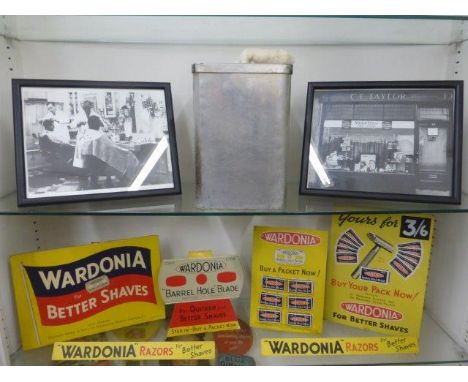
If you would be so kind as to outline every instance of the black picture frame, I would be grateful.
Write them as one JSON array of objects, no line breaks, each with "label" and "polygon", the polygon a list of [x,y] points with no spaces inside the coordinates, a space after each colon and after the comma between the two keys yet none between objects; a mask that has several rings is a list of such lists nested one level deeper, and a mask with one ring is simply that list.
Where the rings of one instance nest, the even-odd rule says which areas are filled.
[{"label": "black picture frame", "polygon": [[461,204],[461,184],[463,125],[463,81],[379,81],[375,82],[309,82],[308,85],[299,193],[303,195],[315,195],[339,197],[431,203]]},{"label": "black picture frame", "polygon": [[12,79],[17,191],[17,204],[21,206],[155,196],[181,194],[181,188],[171,90],[170,83],[152,82],[88,81],[35,79]]}]

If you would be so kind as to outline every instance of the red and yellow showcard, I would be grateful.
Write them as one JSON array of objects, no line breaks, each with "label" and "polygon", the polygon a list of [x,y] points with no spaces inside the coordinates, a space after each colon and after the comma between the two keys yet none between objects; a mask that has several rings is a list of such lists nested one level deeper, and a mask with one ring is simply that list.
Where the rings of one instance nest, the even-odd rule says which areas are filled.
[{"label": "red and yellow showcard", "polygon": [[174,303],[174,309],[167,333],[168,337],[236,329],[240,328],[233,306],[227,296],[236,297],[241,291],[243,284],[243,272],[238,257],[216,258],[211,250],[202,250],[198,251],[190,251],[186,260],[165,261],[160,273],[161,285],[161,291],[167,304]]},{"label": "red and yellow showcard", "polygon": [[63,341],[136,324],[165,318],[165,310],[157,285],[157,277],[160,264],[159,241],[157,236],[144,237],[15,255],[10,260],[23,347],[26,350],[43,346],[58,341]]},{"label": "red and yellow showcard", "polygon": [[217,300],[197,302],[181,303],[175,304],[174,310],[167,334],[168,337],[209,332],[213,332],[238,329],[240,328],[236,314],[230,300],[226,299],[222,300]]},{"label": "red and yellow showcard", "polygon": [[330,250],[328,258],[325,318],[331,321],[388,335],[419,337],[420,331],[435,221],[433,216],[416,214],[402,215],[386,215],[342,214],[333,217]]}]

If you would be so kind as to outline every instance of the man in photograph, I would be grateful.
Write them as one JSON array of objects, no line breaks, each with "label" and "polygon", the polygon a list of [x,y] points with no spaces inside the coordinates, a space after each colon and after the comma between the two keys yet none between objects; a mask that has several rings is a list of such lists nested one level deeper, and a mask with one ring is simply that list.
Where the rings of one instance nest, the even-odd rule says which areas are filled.
[{"label": "man in photograph", "polygon": [[70,119],[66,117],[62,111],[58,110],[55,104],[49,102],[47,105],[47,114],[41,119],[41,123],[44,128],[42,135],[46,135],[53,141],[57,143],[63,143],[70,144],[70,137],[69,130],[68,126],[70,122]]},{"label": "man in photograph", "polygon": [[80,190],[87,190],[100,188],[98,181],[100,176],[106,177],[105,188],[111,188],[115,186],[112,181],[112,176],[115,176],[119,182],[129,182],[135,175],[139,162],[135,155],[129,150],[122,148],[117,145],[103,132],[104,124],[101,117],[95,112],[93,102],[86,101],[81,104],[87,120],[83,118],[77,122],[77,127],[81,126],[81,130],[78,134],[75,148],[75,152],[73,166],[84,169],[86,174],[80,176],[79,183]]},{"label": "man in photograph", "polygon": [[121,114],[121,122],[123,129],[124,134],[125,132],[125,137],[127,138],[131,137],[134,132],[132,119],[130,115],[130,111],[127,105],[123,105],[120,110]]},{"label": "man in photograph", "polygon": [[367,172],[376,172],[377,170],[376,166],[376,162],[373,160],[369,160],[367,167]]},{"label": "man in photograph", "polygon": [[78,129],[73,166],[79,168],[83,168],[84,164],[82,154],[82,143],[87,140],[90,140],[86,133],[89,128],[89,117],[94,116],[101,120],[98,114],[94,110],[94,102],[86,100],[81,103],[81,110],[73,121],[71,126]]},{"label": "man in photograph", "polygon": [[95,112],[94,108],[94,104],[93,102],[88,100],[84,100],[81,104],[81,109],[74,119],[73,120],[71,124],[72,127],[77,128],[79,132],[78,134],[82,133],[82,132],[88,128],[88,119],[91,115],[95,115],[99,117],[99,115]]}]

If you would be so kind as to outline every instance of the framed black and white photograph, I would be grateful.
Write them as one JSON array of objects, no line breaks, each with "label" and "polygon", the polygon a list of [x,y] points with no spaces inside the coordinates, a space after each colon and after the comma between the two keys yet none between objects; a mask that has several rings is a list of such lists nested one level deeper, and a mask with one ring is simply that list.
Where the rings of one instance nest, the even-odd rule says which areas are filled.
[{"label": "framed black and white photograph", "polygon": [[461,198],[462,116],[463,94],[463,81],[408,81],[402,82],[337,82],[309,83],[308,88],[300,186],[300,194],[439,203],[460,204]]},{"label": "framed black and white photograph", "polygon": [[33,205],[53,203],[157,195],[180,194],[181,191],[170,83],[103,82],[87,81],[12,79],[13,97],[18,205]]}]

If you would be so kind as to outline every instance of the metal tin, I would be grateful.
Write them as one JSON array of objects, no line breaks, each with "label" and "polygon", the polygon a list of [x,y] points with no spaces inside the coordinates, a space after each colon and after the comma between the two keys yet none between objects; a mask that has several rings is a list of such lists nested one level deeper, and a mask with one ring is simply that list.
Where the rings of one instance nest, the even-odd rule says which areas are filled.
[{"label": "metal tin", "polygon": [[214,333],[214,339],[216,346],[217,350],[222,353],[227,353],[233,355],[241,355],[245,354],[249,351],[253,344],[253,335],[251,327],[244,321],[239,319],[238,321],[241,329],[234,330],[230,330],[222,331]]},{"label": "metal tin", "polygon": [[292,65],[272,64],[249,64],[227,63],[220,63],[210,64],[201,63],[197,64],[193,64],[192,69],[192,73],[220,73],[224,74],[231,73],[241,73],[246,74],[246,73],[269,74],[292,74]]},{"label": "metal tin", "polygon": [[194,79],[194,98],[196,161],[197,207],[212,209],[255,209],[260,210],[279,209],[284,207],[286,175],[287,135],[289,125],[291,65],[265,64],[194,64],[192,68]]}]

